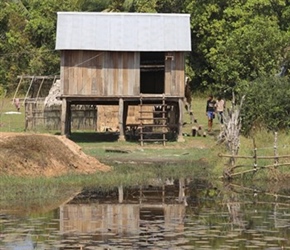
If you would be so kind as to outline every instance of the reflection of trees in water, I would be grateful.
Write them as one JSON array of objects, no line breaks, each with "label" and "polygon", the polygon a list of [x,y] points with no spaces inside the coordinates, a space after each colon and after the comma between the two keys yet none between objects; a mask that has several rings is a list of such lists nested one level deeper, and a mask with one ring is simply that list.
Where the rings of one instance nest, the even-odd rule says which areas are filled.
[{"label": "reflection of trees in water", "polygon": [[262,225],[267,221],[269,227],[275,229],[290,225],[290,219],[288,220],[287,215],[289,212],[290,204],[289,202],[290,196],[288,196],[290,184],[280,189],[275,185],[263,182],[259,186],[259,182],[255,181],[255,185],[253,188],[253,180],[249,183],[238,184],[221,182],[211,183],[207,181],[193,180],[188,186],[188,200],[187,215],[198,221],[208,230],[217,226],[222,225],[222,234],[227,234],[227,232],[238,232],[242,233],[251,230],[259,230],[260,225]]},{"label": "reflection of trees in water", "polygon": [[246,227],[245,221],[243,218],[243,214],[241,211],[241,207],[239,194],[236,193],[231,190],[230,186],[226,186],[224,192],[224,202],[227,206],[228,211],[229,213],[229,217],[231,225],[231,227],[232,231],[235,227],[236,225],[239,229],[244,230]]},{"label": "reflection of trees in water", "polygon": [[[224,193],[224,201],[227,206],[230,217],[230,220],[232,224],[232,229],[236,226],[241,229],[254,229],[254,221],[248,211],[243,212],[243,208],[252,209],[253,213],[259,211],[259,207],[263,207],[263,210],[273,212],[274,228],[279,228],[289,226],[290,220],[287,215],[289,210],[290,206],[289,202],[290,196],[285,194],[285,192],[288,194],[289,186],[287,190],[279,188],[279,185],[274,185],[271,183],[266,187],[263,182],[264,187],[263,189],[255,187],[249,187],[241,185],[231,183],[225,186]],[[260,218],[266,220],[269,218],[263,218],[263,214],[258,214]],[[265,216],[269,216],[267,212]]]}]

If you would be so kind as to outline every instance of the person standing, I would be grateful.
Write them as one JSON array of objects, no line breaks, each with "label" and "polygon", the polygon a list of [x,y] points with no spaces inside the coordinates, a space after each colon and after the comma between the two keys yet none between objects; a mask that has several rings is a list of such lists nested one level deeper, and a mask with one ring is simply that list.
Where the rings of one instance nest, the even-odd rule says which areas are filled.
[{"label": "person standing", "polygon": [[211,94],[208,98],[206,105],[206,113],[208,120],[208,132],[211,132],[213,123],[213,119],[215,118],[215,110],[216,104],[215,100],[214,100],[212,95]]},{"label": "person standing", "polygon": [[224,115],[225,103],[224,99],[219,96],[216,103],[216,110],[218,117],[218,119],[221,125],[222,124],[223,126],[224,120]]},{"label": "person standing", "polygon": [[19,98],[15,98],[17,99],[14,99],[14,104],[18,112],[20,111],[20,102]]}]

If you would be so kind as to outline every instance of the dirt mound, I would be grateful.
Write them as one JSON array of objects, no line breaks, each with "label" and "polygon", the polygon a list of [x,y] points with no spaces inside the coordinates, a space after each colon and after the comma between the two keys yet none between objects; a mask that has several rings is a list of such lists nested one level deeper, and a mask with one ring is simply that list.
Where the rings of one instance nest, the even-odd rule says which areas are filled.
[{"label": "dirt mound", "polygon": [[63,136],[57,136],[45,134],[8,133],[0,133],[0,174],[16,175],[23,176],[57,176],[73,172],[82,173],[93,173],[97,171],[109,171],[110,167],[103,164],[93,157],[84,154],[79,146],[70,140]]}]

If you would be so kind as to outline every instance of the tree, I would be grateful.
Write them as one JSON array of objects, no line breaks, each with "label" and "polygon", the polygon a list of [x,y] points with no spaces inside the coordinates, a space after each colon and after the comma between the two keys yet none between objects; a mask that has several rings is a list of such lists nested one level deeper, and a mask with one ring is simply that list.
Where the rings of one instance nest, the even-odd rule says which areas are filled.
[{"label": "tree", "polygon": [[134,3],[134,8],[136,12],[154,13],[158,12],[156,10],[157,4],[157,0],[135,0]]},{"label": "tree", "polygon": [[4,29],[1,33],[1,58],[0,62],[1,72],[1,84],[6,88],[12,88],[15,81],[15,79],[18,74],[22,74],[22,69],[28,65],[29,59],[29,52],[31,48],[28,37],[25,33],[23,34],[27,20],[25,8],[23,8],[23,5],[8,1],[3,3],[5,6],[4,10],[0,12],[2,16],[1,25]]},{"label": "tree", "polygon": [[17,75],[28,74],[48,75],[53,74],[59,74],[59,56],[57,51],[55,51],[55,43],[57,11],[73,10],[77,10],[81,7],[80,2],[76,0],[72,1],[42,0],[44,1],[30,0],[24,1],[16,0],[14,1],[7,1],[1,2],[0,19],[1,30],[0,47],[1,56],[0,61],[0,84],[10,92],[14,90],[16,86],[16,79]]},{"label": "tree", "polygon": [[209,88],[219,92],[224,91],[231,94],[232,90],[236,90],[238,84],[244,81],[250,81],[262,75],[272,75],[276,73],[281,63],[282,53],[283,49],[289,45],[289,34],[285,31],[287,18],[285,12],[282,11],[285,6],[289,5],[287,1],[279,0],[273,1],[267,0],[227,1],[207,0],[203,1],[199,0],[193,1],[186,1],[185,6],[187,11],[191,13],[192,39],[192,47],[193,51],[189,58],[189,62],[192,67],[194,76],[193,81],[197,87],[205,89]]},{"label": "tree", "polygon": [[290,96],[289,79],[286,77],[262,77],[250,83],[250,86],[245,89],[244,92],[246,96],[242,111],[242,119],[243,127],[242,131],[244,135],[250,135],[256,129],[265,128],[270,131],[289,130],[290,124],[290,104],[289,102]]}]

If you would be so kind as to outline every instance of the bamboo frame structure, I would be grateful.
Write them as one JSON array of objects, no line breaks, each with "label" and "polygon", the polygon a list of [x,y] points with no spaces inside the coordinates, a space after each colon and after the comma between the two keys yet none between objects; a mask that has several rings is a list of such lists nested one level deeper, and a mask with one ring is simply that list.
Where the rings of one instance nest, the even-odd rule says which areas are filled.
[{"label": "bamboo frame structure", "polygon": [[[249,165],[248,164],[238,165],[234,165],[229,168],[220,178],[226,178],[230,179],[235,176],[242,175],[246,173],[251,173],[256,172],[259,170],[263,170],[268,169],[272,167],[276,168],[282,166],[290,166],[290,162],[280,163],[279,164],[279,159],[286,159],[290,158],[290,155],[283,155],[279,156],[278,153],[277,140],[278,142],[278,134],[279,133],[275,132],[274,143],[273,150],[274,148],[274,155],[272,156],[259,156],[258,157],[256,144],[254,139],[253,138],[254,151],[254,155],[250,156],[246,156],[225,154],[218,154],[219,157],[229,158],[230,159],[234,159],[234,160],[239,158],[242,159],[253,159],[254,161],[253,165],[253,169],[250,169],[234,173],[233,174],[233,170],[243,167],[249,167]],[[273,164],[266,165],[264,166],[258,167],[258,161],[259,159],[274,160]]]},{"label": "bamboo frame structure", "polygon": [[61,78],[60,77],[59,75],[47,76],[36,76],[24,75],[20,75],[22,76],[17,76],[18,79],[20,79],[18,83],[12,100],[13,103],[18,93],[20,87],[25,79],[30,79],[30,83],[28,88],[25,94],[25,96],[23,100],[23,104],[24,106],[25,102],[28,98],[29,93],[33,84],[35,80],[41,80],[41,82],[37,92],[36,101],[36,103],[39,96],[41,89],[45,80],[48,80],[53,79],[52,85],[56,80],[57,79]]}]

